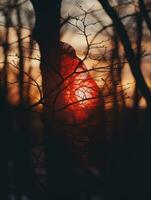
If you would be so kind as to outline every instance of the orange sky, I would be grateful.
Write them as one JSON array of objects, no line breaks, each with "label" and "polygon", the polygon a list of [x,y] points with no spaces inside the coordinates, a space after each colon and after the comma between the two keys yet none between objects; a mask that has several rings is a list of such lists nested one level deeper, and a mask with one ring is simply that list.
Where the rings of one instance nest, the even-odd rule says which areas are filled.
[{"label": "orange sky", "polygon": [[[28,51],[30,38],[28,35],[30,35],[30,30],[22,27],[22,37],[26,39],[23,40],[23,44],[25,52],[25,62],[24,69],[27,73],[30,66],[32,69],[32,77],[37,81],[40,86],[41,84],[41,80],[39,66],[40,55],[37,43],[34,47],[33,51],[31,56]],[[86,48],[86,41],[84,36],[79,34],[79,31],[77,31],[77,28],[67,23],[61,30],[61,40],[68,43],[74,47],[78,56],[82,59],[84,57]],[[86,24],[94,23],[99,20],[105,25],[110,23],[110,20],[101,8],[100,4],[95,1],[86,0],[82,5],[81,3],[83,9],[90,11],[96,10],[93,17],[90,13],[90,15],[87,15]],[[11,44],[10,49],[8,53],[8,61],[12,62],[17,64],[19,60],[18,56],[16,56],[18,53],[18,48],[17,37],[15,28],[9,28],[8,33],[9,31],[8,40],[9,44]],[[73,16],[80,15],[84,12],[77,7],[77,1],[75,0],[74,1],[64,0],[62,6],[62,17],[67,17],[65,16],[69,15]],[[126,91],[131,97],[135,83],[135,82],[128,65],[124,65],[123,68],[122,84],[130,89]],[[142,69],[144,76],[149,87],[151,87],[151,82],[150,55],[143,60]],[[111,50],[111,41],[108,35],[103,33],[96,38],[94,42],[104,41],[103,44],[107,50]],[[97,32],[101,27],[100,23],[89,26],[86,30],[90,41]],[[101,66],[106,66],[109,62],[95,62],[91,59],[87,59],[84,61],[88,69],[89,69]],[[103,74],[99,72],[91,72],[91,74],[94,78],[97,83],[100,87],[103,83],[101,78],[106,78],[107,74]],[[15,94],[18,90],[17,84],[11,86],[10,95],[9,95],[14,104],[17,100],[17,95],[15,98]],[[147,39],[147,43],[145,40],[143,43],[143,47],[147,53],[150,53],[150,48],[151,42],[149,34],[146,29]],[[39,95],[37,89],[33,86],[31,90],[31,94],[33,97],[33,101],[37,101]],[[10,69],[9,76],[9,82],[15,82],[16,76],[14,76],[14,72]],[[0,26],[0,38],[5,39],[5,28],[2,26]],[[3,49],[4,48],[0,47],[0,62],[4,62],[4,54]],[[124,12],[129,13],[133,12],[133,6],[129,6],[129,8]],[[26,5],[23,9],[32,11],[31,5]],[[98,50],[98,49],[92,52],[98,54],[102,52],[102,49]],[[132,102],[132,99],[127,100],[127,105],[130,106]],[[140,104],[142,107],[146,105],[142,99]],[[79,22],[78,27],[83,27]],[[36,58],[31,60],[29,57]],[[74,24],[75,22],[73,19],[72,23]],[[27,26],[26,20],[24,20],[26,25]],[[0,64],[0,67],[2,67],[2,64]]]}]

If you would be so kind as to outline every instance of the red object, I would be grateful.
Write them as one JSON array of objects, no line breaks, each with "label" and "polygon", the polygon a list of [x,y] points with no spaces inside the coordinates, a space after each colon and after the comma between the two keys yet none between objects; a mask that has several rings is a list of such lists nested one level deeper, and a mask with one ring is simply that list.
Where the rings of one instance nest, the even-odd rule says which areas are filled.
[{"label": "red object", "polygon": [[61,43],[61,64],[60,73],[64,79],[64,81],[61,87],[61,90],[57,99],[57,110],[63,118],[65,120],[68,122],[73,123],[77,123],[82,122],[88,119],[94,110],[97,106],[99,102],[99,88],[87,70],[87,69],[83,62],[77,57],[75,52],[73,48],[69,45],[65,43]]}]

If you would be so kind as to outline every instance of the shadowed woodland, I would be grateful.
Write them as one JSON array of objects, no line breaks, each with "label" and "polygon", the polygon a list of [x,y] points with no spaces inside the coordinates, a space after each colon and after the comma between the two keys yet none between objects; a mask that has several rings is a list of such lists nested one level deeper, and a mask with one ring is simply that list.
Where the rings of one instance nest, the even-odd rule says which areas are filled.
[{"label": "shadowed woodland", "polygon": [[118,199],[122,200],[137,199],[151,199],[151,159],[150,155],[151,149],[151,133],[150,129],[151,117],[151,71],[150,67],[151,57],[150,47],[151,37],[151,2],[147,0],[118,0],[114,1],[110,0],[94,1],[94,5],[88,0],[82,1],[54,0],[49,1],[27,0],[1,0],[0,5],[0,120],[1,124],[0,131],[1,163],[0,168],[0,181],[2,186],[0,194],[2,200],[20,200],[24,199],[31,200],[105,200]]}]

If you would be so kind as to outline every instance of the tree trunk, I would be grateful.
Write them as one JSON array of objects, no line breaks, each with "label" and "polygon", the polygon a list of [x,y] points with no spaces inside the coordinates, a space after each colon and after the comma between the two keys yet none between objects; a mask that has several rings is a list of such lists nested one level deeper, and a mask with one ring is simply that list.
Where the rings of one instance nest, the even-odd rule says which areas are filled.
[{"label": "tree trunk", "polygon": [[141,93],[144,98],[145,98],[148,105],[149,109],[151,109],[151,94],[150,90],[147,85],[145,81],[140,68],[137,64],[137,59],[135,54],[132,48],[132,46],[126,30],[114,8],[110,5],[108,1],[100,1],[101,4],[104,9],[108,15],[112,20],[116,30],[123,45],[125,51],[126,57],[130,66],[131,71],[137,83],[138,89]]},{"label": "tree trunk", "polygon": [[59,79],[58,75],[60,64],[60,47],[59,43],[60,35],[60,18],[61,0],[57,1],[53,0],[54,1],[44,1],[32,0],[35,9],[36,19],[36,25],[33,34],[34,39],[36,39],[39,44],[40,48],[41,58],[41,72],[42,76],[43,96],[43,104],[45,133],[46,143],[46,157],[48,177],[48,189],[47,193],[48,199],[57,199],[65,197],[67,189],[66,180],[65,174],[68,174],[67,170],[69,165],[70,165],[66,159],[67,154],[62,143],[61,139],[56,137],[54,130],[53,117],[53,112],[52,103],[54,95],[50,95],[51,90],[53,90],[56,85],[56,83]]}]

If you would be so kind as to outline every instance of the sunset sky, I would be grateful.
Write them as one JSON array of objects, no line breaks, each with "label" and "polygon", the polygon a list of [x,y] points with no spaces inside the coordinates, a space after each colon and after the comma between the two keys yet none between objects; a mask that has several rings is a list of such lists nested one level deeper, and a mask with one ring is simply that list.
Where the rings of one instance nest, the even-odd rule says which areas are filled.
[{"label": "sunset sky", "polygon": [[[73,0],[74,1],[67,0],[63,0],[62,3],[61,15],[63,19],[69,16],[75,17],[78,16],[82,17],[84,13],[83,10],[90,12],[86,17],[85,24],[92,24],[86,27],[86,33],[90,42],[95,35],[102,27],[111,23],[111,21],[105,13],[101,7],[97,0],[87,0],[83,1]],[[24,53],[25,57],[24,62],[24,69],[27,73],[30,68],[32,68],[32,76],[41,86],[41,79],[39,66],[40,60],[40,56],[39,49],[37,44],[35,44],[32,51],[32,56],[29,50],[30,35],[35,23],[34,11],[32,5],[29,0],[28,0],[20,6],[22,28],[21,26],[21,34],[23,39],[22,44],[24,48]],[[77,55],[82,59],[84,58],[87,47],[85,36],[81,35],[80,31],[75,27],[76,20],[71,18],[70,23],[65,24],[60,31],[60,40],[65,42],[73,46],[76,51]],[[10,48],[8,54],[8,61],[17,64],[19,60],[18,55],[18,45],[16,28],[18,25],[15,8],[14,10],[13,8],[9,14],[9,18],[11,19],[10,27],[8,29],[8,43],[10,44]],[[112,47],[112,38],[111,40],[112,32],[109,28],[109,33],[105,32],[105,31],[98,35],[93,42],[97,43],[101,41],[101,47],[91,50],[90,52],[93,56],[97,56],[103,53],[105,49],[108,53]],[[132,101],[131,97],[135,83],[134,79],[127,64],[123,66],[122,79],[123,88],[128,87],[127,92],[130,97],[127,101],[127,105],[131,105]],[[2,7],[11,1],[3,0],[0,6],[0,42],[5,41],[6,32],[5,27],[5,18]],[[147,83],[151,88],[151,81],[150,56],[148,56],[143,59],[142,64],[142,70]],[[110,62],[110,60],[106,61],[95,61],[89,58],[83,60],[88,69],[107,66]],[[101,81],[107,77],[108,73],[92,71],[91,74],[98,85],[101,88],[104,83],[105,82]],[[145,53],[150,54],[150,36],[149,32],[145,28],[144,35],[144,40],[142,45]],[[120,16],[124,16],[132,13],[136,10],[135,9],[134,5],[129,4],[121,7]],[[15,94],[18,90],[17,84],[10,86],[10,94],[9,94],[12,101],[15,102],[17,101],[17,95],[15,98]],[[33,95],[33,101],[36,101],[39,97],[37,89],[33,85],[31,94]],[[0,67],[3,67],[4,55],[3,47],[0,45]],[[12,82],[16,80],[16,77],[13,70],[9,70],[9,81]],[[83,29],[83,26],[79,19],[77,26]],[[132,35],[130,26],[129,24],[127,29],[130,36]],[[144,102],[141,98],[141,106],[145,106]],[[131,38],[133,42],[134,40],[133,35]],[[116,5],[116,0],[112,2]],[[123,22],[127,23],[128,19]],[[122,47],[121,48],[121,52],[123,52]],[[28,18],[30,17],[30,23]],[[23,0],[18,2],[23,2]],[[134,46],[135,48],[135,41]]]}]

